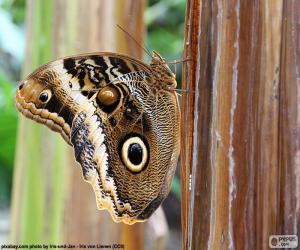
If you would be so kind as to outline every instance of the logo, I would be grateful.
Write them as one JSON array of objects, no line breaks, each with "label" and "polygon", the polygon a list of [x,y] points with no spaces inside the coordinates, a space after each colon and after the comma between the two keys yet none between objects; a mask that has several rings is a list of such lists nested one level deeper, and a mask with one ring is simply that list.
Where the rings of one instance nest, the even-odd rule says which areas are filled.
[{"label": "logo", "polygon": [[297,248],[298,246],[298,236],[296,235],[271,235],[269,238],[269,247],[272,248]]}]

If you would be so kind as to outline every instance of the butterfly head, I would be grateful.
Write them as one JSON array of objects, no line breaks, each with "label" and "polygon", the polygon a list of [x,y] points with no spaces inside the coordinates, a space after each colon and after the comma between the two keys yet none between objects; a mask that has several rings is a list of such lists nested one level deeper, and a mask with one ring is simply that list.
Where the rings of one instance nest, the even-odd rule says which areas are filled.
[{"label": "butterfly head", "polygon": [[27,78],[29,79],[26,79],[20,84],[18,88],[16,97],[18,110],[19,108],[21,112],[23,107],[25,109],[24,105],[28,104],[32,104],[34,105],[36,109],[43,108],[51,98],[52,96],[52,92],[51,88],[47,87],[43,83],[36,80],[32,78]]},{"label": "butterfly head", "polygon": [[164,58],[163,58],[155,51],[153,51],[152,58],[150,65],[151,69],[152,69],[155,80],[161,85],[165,85],[167,89],[172,88],[176,88],[177,84],[175,77],[175,75],[171,70],[167,64]]},{"label": "butterfly head", "polygon": [[57,77],[54,70],[40,68],[31,74],[21,82],[16,92],[16,97],[15,97],[17,109],[26,117],[46,125],[53,130],[61,133],[64,139],[69,143],[69,137],[70,129],[73,117],[72,111],[65,105],[62,105],[62,103],[58,96],[64,96],[63,94],[59,95],[57,93],[57,87],[56,85]]}]

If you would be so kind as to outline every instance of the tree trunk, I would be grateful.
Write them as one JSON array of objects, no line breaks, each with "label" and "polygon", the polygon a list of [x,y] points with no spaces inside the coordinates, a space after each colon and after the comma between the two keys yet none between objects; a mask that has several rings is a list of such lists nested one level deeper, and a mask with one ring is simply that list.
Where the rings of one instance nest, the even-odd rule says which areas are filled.
[{"label": "tree trunk", "polygon": [[[184,67],[183,80],[183,88],[189,90],[188,94],[183,96],[183,131],[189,131],[183,137],[182,164],[184,201],[182,205],[183,215],[183,241],[185,249],[269,249],[269,236],[276,234],[298,235],[300,209],[298,205],[300,201],[299,192],[300,171],[299,150],[299,103],[300,99],[299,88],[299,39],[300,3],[296,1],[245,1],[235,0],[225,1],[187,0],[187,7],[185,45],[185,57],[190,59]],[[191,174],[191,191],[187,188]]]}]

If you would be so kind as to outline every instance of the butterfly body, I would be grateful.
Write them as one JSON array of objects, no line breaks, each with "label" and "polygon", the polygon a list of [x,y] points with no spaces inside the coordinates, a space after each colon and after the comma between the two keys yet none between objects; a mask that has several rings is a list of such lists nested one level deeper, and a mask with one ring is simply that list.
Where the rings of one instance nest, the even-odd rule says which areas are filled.
[{"label": "butterfly body", "polygon": [[53,130],[59,132],[67,142],[73,146],[76,160],[81,164],[84,179],[91,184],[95,192],[98,208],[108,210],[116,222],[123,222],[130,224],[147,219],[161,203],[168,193],[175,170],[180,150],[179,134],[180,130],[180,114],[177,96],[175,91],[176,81],[173,74],[158,53],[154,52],[150,65],[145,64],[138,60],[124,55],[109,53],[87,54],[57,60],[41,67],[27,77],[20,86],[16,95],[16,106],[25,116],[44,124]]}]

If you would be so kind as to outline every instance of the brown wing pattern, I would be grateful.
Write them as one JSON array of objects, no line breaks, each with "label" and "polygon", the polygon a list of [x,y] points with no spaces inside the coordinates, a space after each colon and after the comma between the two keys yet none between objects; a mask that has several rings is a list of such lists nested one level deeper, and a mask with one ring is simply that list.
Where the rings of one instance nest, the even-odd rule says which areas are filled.
[{"label": "brown wing pattern", "polygon": [[81,164],[84,179],[92,185],[95,192],[98,208],[108,210],[116,222],[123,222],[130,224],[147,219],[161,203],[168,193],[175,170],[180,150],[179,134],[180,130],[180,113],[178,105],[177,95],[173,90],[176,85],[174,76],[164,61],[158,54],[154,53],[150,66],[127,56],[110,53],[102,53],[76,56],[60,59],[43,66],[27,77],[19,87],[16,97],[16,104],[19,110],[26,116],[46,125],[55,131],[60,132],[67,142],[73,146],[76,160]]}]

